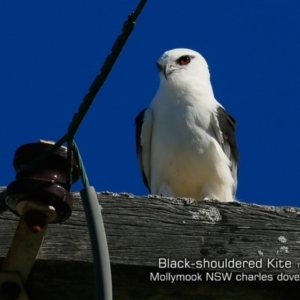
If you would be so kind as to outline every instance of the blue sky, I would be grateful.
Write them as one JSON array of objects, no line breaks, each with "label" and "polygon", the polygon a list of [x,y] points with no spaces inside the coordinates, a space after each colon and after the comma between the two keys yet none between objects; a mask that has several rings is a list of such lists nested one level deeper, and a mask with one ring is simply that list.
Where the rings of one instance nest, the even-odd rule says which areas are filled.
[{"label": "blue sky", "polygon": [[[152,99],[158,87],[158,77],[155,62],[164,51],[175,48],[191,48],[201,53],[209,64],[215,96],[238,121],[237,136],[241,156],[237,197],[244,202],[261,204],[299,206],[300,136],[299,132],[300,90],[300,18],[300,1],[244,0],[188,0],[181,2],[170,0],[151,0],[146,6],[140,17],[134,30],[110,75],[97,97],[78,132],[76,138],[91,184],[99,191],[128,192],[139,195],[146,195],[147,191],[143,184],[135,155],[134,118]],[[2,105],[1,122],[1,160],[0,185],[5,186],[13,180],[15,175],[12,165],[13,153],[19,145],[41,139],[58,140],[66,131],[67,126],[107,55],[127,16],[138,5],[138,0],[66,1],[1,1],[0,24],[1,51],[0,62],[0,97]],[[81,182],[72,188],[78,190],[82,187]]]}]

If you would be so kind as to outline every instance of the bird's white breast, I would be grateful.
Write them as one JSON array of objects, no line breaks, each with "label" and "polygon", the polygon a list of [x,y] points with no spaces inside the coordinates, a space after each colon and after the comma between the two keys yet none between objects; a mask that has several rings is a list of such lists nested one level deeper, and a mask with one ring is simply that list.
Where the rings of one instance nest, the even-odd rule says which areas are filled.
[{"label": "bird's white breast", "polygon": [[207,182],[218,157],[220,148],[213,135],[210,125],[210,118],[216,106],[216,100],[209,95],[200,95],[196,93],[188,93],[181,90],[169,90],[165,88],[160,88],[150,106],[153,112],[153,121],[151,149],[151,191],[155,194],[164,194],[189,197],[199,199],[201,196],[203,185]]}]

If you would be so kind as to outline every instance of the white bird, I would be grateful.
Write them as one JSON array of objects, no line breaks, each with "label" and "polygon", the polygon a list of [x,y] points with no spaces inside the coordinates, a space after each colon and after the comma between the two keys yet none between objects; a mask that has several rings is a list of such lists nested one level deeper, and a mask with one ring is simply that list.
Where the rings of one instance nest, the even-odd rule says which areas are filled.
[{"label": "white bird", "polygon": [[206,61],[199,53],[189,49],[174,49],[164,53],[157,63],[160,74],[160,86],[149,107],[140,112],[135,120],[136,128],[136,145],[138,158],[144,182],[151,194],[169,197],[189,197],[198,200],[213,199],[225,202],[234,201],[237,185],[237,167],[239,155],[235,137],[235,119],[227,113],[222,105],[215,99],[210,81],[210,75]]}]

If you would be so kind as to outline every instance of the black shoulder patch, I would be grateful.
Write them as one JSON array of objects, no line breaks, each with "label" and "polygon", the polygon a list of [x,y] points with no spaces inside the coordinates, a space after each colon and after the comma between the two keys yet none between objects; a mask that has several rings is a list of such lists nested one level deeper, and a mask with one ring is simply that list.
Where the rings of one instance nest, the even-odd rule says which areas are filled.
[{"label": "black shoulder patch", "polygon": [[[139,155],[143,155],[141,154],[142,150],[141,141],[141,136],[142,128],[144,121],[144,115],[147,108],[145,108],[136,116],[135,120],[136,132],[135,130],[136,146],[136,153],[139,159]],[[142,171],[143,181],[145,185],[149,191],[151,193],[149,185],[145,174],[143,170]],[[140,160],[140,164],[142,163]]]},{"label": "black shoulder patch", "polygon": [[224,140],[229,144],[233,158],[237,161],[239,161],[239,153],[237,144],[235,136],[235,132],[236,120],[230,115],[221,107],[218,107],[217,112],[219,125],[223,135]]},{"label": "black shoulder patch", "polygon": [[136,132],[135,130],[136,144],[136,149],[137,155],[141,146],[140,139],[142,128],[142,127],[144,120],[144,114],[146,110],[146,108],[145,108],[136,116],[135,120]]}]

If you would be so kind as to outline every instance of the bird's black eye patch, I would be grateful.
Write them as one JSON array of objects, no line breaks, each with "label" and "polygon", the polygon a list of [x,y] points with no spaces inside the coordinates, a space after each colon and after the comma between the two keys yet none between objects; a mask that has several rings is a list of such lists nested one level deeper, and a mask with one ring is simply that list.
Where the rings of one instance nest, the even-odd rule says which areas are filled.
[{"label": "bird's black eye patch", "polygon": [[192,57],[189,55],[184,55],[182,56],[175,61],[180,65],[188,65],[193,57]]}]

